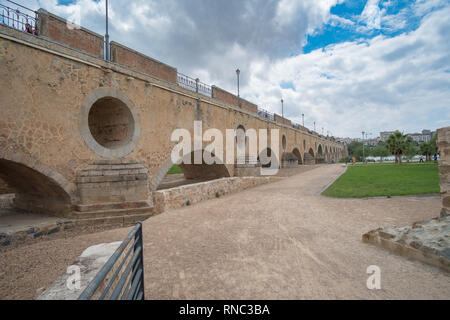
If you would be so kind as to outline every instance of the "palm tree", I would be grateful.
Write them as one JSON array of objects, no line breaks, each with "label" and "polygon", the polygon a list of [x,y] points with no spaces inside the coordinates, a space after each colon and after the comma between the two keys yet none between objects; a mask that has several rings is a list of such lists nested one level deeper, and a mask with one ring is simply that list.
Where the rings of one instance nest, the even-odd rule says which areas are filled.
[{"label": "palm tree", "polygon": [[426,161],[430,161],[431,160],[431,156],[438,152],[436,151],[438,150],[436,141],[437,139],[437,135],[435,134],[429,142],[425,142],[420,145],[419,149],[421,154],[426,156]]},{"label": "palm tree", "polygon": [[429,142],[425,142],[420,145],[420,154],[426,156],[426,161],[429,161],[431,158],[432,153],[433,155],[432,146]]},{"label": "palm tree", "polygon": [[406,154],[409,149],[412,142],[412,139],[410,138],[398,131],[397,131],[392,134],[391,134],[386,142],[386,145],[389,150],[396,158],[396,163],[400,165],[402,164],[401,159],[402,155]]}]

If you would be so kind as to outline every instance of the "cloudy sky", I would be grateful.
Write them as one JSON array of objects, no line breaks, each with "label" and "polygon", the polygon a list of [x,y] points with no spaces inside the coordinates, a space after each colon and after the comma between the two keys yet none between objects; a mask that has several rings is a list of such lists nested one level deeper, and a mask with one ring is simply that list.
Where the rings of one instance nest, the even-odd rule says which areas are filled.
[{"label": "cloudy sky", "polygon": [[[391,0],[246,0],[110,0],[110,38],[173,66],[181,72],[236,93],[236,67],[241,69],[241,96],[272,112],[281,113],[281,98],[285,99],[285,116],[301,124],[301,114],[305,113],[305,125],[311,129],[315,120],[318,133],[330,131],[335,136],[361,137],[361,131],[371,132],[375,138],[380,131],[398,129],[405,133],[450,126],[450,0],[419,0],[413,1]],[[105,1],[83,0],[74,1],[40,0],[14,0],[34,9],[41,7],[69,19],[78,9],[81,13],[81,25],[104,35],[104,13]]]}]

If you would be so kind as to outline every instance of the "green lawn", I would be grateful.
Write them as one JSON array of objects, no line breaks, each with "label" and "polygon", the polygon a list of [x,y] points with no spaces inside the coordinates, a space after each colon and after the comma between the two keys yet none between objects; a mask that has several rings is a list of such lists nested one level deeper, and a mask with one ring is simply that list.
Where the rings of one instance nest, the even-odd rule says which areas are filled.
[{"label": "green lawn", "polygon": [[170,170],[169,170],[167,174],[181,174],[183,173],[181,169],[178,165],[173,165]]},{"label": "green lawn", "polygon": [[346,173],[322,193],[326,196],[346,198],[357,198],[383,196],[412,195],[421,194],[436,194],[440,192],[439,180],[438,165],[434,163],[416,164],[407,164],[405,163],[401,165],[389,164],[376,164],[349,166]]}]

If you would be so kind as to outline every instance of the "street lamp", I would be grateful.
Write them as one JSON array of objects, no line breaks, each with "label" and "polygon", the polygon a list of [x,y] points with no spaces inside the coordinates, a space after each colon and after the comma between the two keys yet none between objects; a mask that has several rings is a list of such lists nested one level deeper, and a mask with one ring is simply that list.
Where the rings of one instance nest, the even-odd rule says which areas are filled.
[{"label": "street lamp", "polygon": [[363,130],[362,134],[363,138],[362,142],[363,146],[363,162],[365,162],[365,154],[364,141],[365,133]]},{"label": "street lamp", "polygon": [[240,70],[238,69],[236,70],[237,78],[237,83],[238,95],[237,93],[238,99],[238,107],[240,107],[240,87],[239,89],[240,85],[239,81],[240,79],[239,80],[240,76]]},{"label": "street lamp", "polygon": [[108,13],[108,0],[106,0],[106,27],[105,42],[105,46],[106,60],[108,61],[112,60],[110,58],[110,52],[109,35],[109,28],[108,24],[109,20]]},{"label": "street lamp", "polygon": [[302,124],[304,128],[304,115],[302,112]]},{"label": "street lamp", "polygon": [[[282,111],[282,118],[284,119],[284,101],[285,100],[281,99]],[[284,120],[282,121],[284,122]]]},{"label": "street lamp", "polygon": [[314,131],[316,131],[316,122],[314,120]]}]

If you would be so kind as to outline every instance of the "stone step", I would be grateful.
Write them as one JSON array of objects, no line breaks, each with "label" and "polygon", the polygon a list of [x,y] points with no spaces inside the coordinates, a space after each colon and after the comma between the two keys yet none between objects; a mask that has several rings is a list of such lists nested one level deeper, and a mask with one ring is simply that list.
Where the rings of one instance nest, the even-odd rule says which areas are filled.
[{"label": "stone step", "polygon": [[75,211],[69,214],[69,218],[78,219],[93,218],[116,217],[127,217],[132,215],[141,214],[148,214],[152,215],[154,211],[153,207],[146,207],[137,208],[121,209],[117,209],[101,210],[93,211],[77,212]]},{"label": "stone step", "polygon": [[135,225],[137,222],[146,220],[155,214],[151,213],[141,213],[139,214],[134,214],[123,216],[111,216],[91,218],[76,219],[71,222],[74,226],[79,228],[86,227],[94,227],[98,226],[107,227],[109,226],[114,227],[126,227]]},{"label": "stone step", "polygon": [[149,203],[146,201],[137,201],[133,202],[113,202],[109,203],[91,204],[81,204],[75,205],[75,209],[78,213],[79,212],[100,211],[109,210],[132,209],[149,207]]}]

